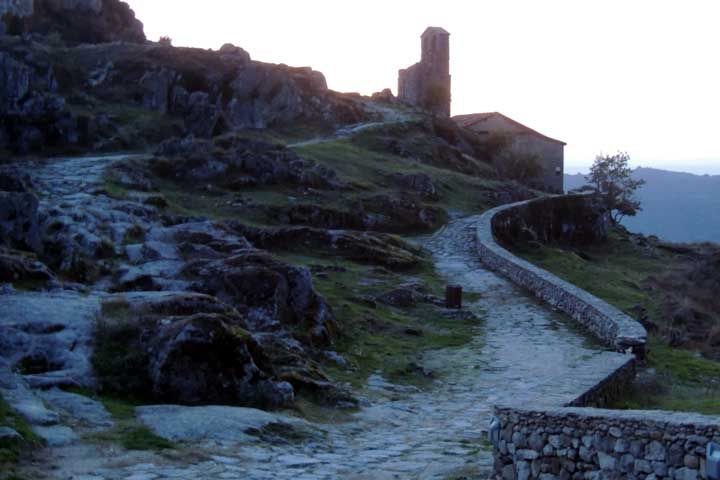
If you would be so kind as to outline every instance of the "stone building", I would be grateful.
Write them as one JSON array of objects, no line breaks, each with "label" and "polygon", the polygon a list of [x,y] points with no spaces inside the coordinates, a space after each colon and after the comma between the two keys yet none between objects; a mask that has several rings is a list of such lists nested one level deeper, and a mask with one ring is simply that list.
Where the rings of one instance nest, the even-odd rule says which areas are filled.
[{"label": "stone building", "polygon": [[399,71],[398,96],[400,100],[426,109],[438,115],[449,117],[451,101],[451,79],[449,65],[449,32],[439,27],[428,27],[421,36],[422,46],[421,61],[408,68]]},{"label": "stone building", "polygon": [[461,115],[453,117],[456,123],[475,132],[485,136],[496,135],[506,135],[510,141],[509,147],[510,152],[521,155],[533,155],[539,160],[543,169],[543,174],[531,186],[553,193],[564,193],[564,148],[566,143],[544,135],[498,112],[490,112],[466,115]]}]

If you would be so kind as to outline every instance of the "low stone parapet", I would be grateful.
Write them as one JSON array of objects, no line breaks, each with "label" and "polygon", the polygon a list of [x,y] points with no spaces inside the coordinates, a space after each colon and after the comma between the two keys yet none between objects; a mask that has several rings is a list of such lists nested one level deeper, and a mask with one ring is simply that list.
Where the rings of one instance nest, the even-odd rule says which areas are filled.
[{"label": "low stone parapet", "polygon": [[646,330],[638,322],[606,302],[544,270],[514,255],[496,242],[494,234],[495,218],[501,214],[505,216],[525,208],[532,202],[564,201],[565,197],[559,196],[527,201],[498,207],[487,212],[480,217],[476,231],[477,248],[482,262],[491,269],[503,274],[515,283],[529,290],[535,295],[568,315],[581,324],[604,344],[618,351],[631,351],[640,357],[644,357],[647,334]]},{"label": "low stone parapet", "polygon": [[536,410],[511,407],[496,407],[495,414],[500,426],[499,442],[494,452],[495,478],[519,480],[531,479],[658,479],[663,478],[687,480],[706,478],[706,451],[709,441],[720,442],[720,417],[686,413],[654,411],[620,411],[585,408],[564,408]]}]

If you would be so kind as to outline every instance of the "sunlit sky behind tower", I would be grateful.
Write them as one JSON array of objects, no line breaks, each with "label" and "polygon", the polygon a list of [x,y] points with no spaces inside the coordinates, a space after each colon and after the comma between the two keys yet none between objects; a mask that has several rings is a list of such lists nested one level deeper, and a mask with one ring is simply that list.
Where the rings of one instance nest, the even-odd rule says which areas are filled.
[{"label": "sunlit sky behind tower", "polygon": [[228,42],[244,47],[255,60],[299,66],[310,66],[324,73],[332,90],[369,94],[387,87],[397,92],[397,71],[420,60],[420,35],[428,25],[442,26],[451,33],[451,71],[453,78],[453,114],[499,111],[546,134],[567,141],[566,160],[568,172],[585,171],[597,153],[629,152],[635,165],[720,175],[720,2],[716,0],[473,0],[365,0],[361,2],[342,0],[202,0],[128,0],[153,40],[168,34],[175,45],[216,49]]}]

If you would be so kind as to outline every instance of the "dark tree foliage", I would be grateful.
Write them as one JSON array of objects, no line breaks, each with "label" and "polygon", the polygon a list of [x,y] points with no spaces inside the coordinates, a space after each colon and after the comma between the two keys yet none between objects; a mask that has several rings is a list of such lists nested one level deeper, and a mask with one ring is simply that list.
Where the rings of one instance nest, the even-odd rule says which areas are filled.
[{"label": "dark tree foliage", "polygon": [[495,163],[497,171],[502,178],[513,180],[526,184],[532,183],[532,181],[539,178],[543,173],[543,168],[539,156],[535,154],[524,154],[505,150],[495,157]]},{"label": "dark tree foliage", "polygon": [[635,216],[641,209],[640,201],[635,198],[635,193],[646,181],[632,179],[632,170],[628,165],[630,158],[626,152],[619,152],[613,155],[601,155],[597,156],[586,179],[589,183],[592,190],[600,196],[605,206],[610,212],[612,221],[617,224],[626,216]]}]

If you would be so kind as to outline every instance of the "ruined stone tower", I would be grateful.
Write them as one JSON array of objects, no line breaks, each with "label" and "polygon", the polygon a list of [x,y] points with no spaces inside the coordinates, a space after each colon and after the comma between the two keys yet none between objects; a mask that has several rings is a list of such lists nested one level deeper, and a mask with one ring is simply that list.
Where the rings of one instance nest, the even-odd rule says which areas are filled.
[{"label": "ruined stone tower", "polygon": [[421,36],[422,44],[421,61],[408,68],[399,70],[398,96],[401,100],[428,110],[438,115],[449,117],[451,102],[451,78],[449,68],[449,32],[439,27],[428,27]]}]

